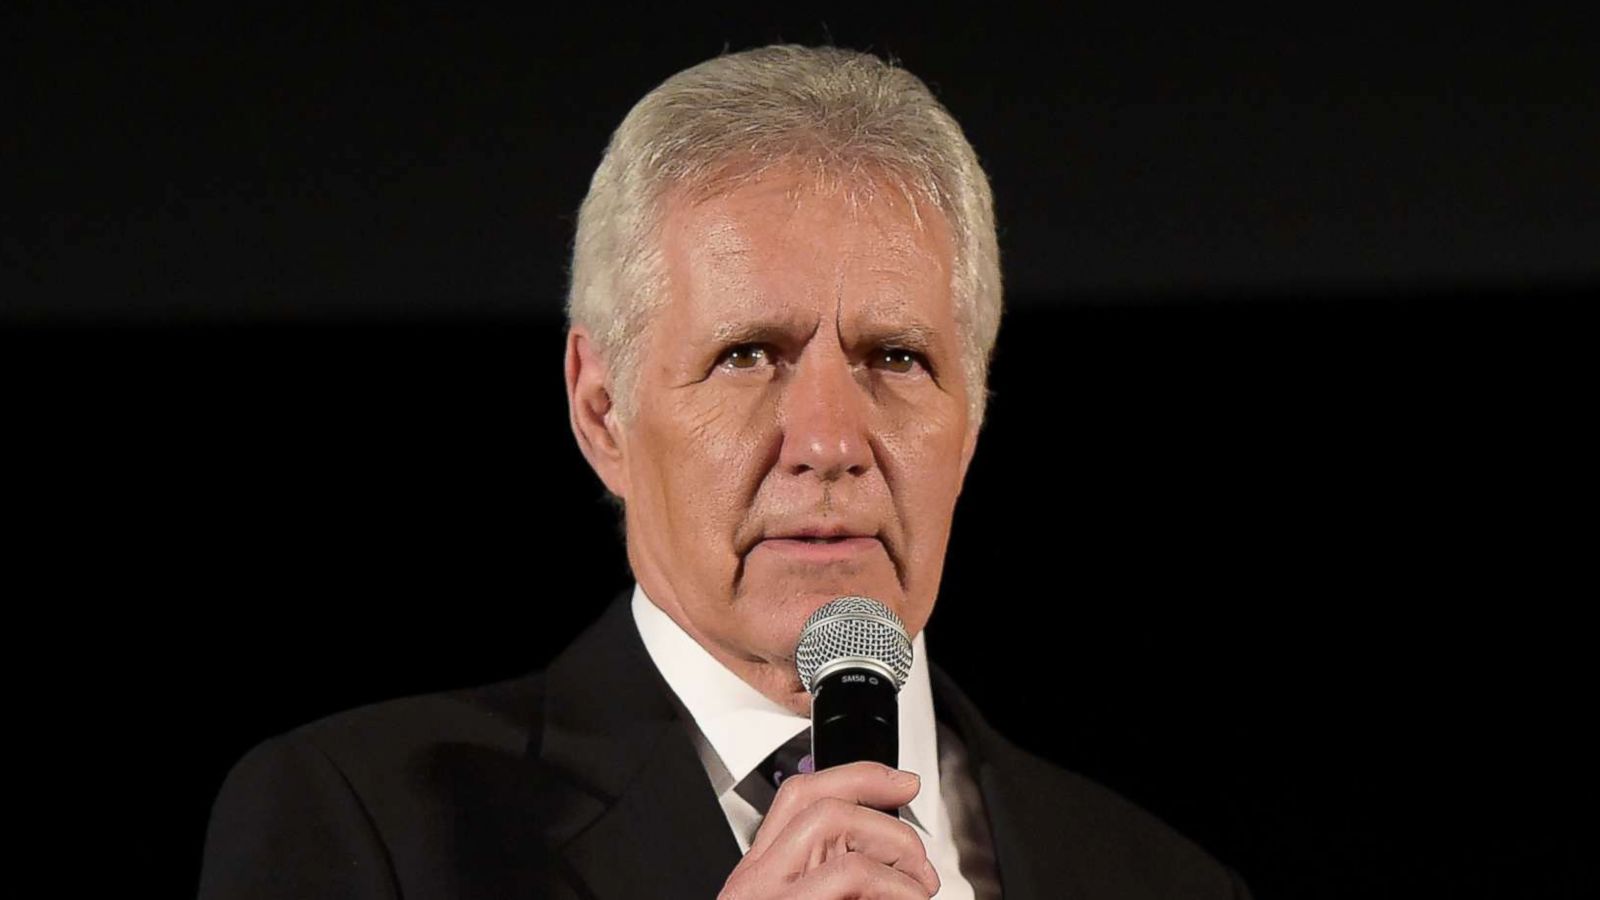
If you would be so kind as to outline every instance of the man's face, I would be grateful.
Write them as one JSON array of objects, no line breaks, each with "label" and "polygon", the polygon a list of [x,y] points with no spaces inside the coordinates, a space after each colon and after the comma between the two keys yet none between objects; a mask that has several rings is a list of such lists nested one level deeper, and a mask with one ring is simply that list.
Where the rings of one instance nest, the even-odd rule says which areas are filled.
[{"label": "man's face", "polygon": [[636,418],[622,431],[629,559],[646,592],[708,650],[768,695],[796,709],[808,707],[792,665],[793,651],[803,622],[817,608],[843,594],[869,595],[896,611],[913,637],[924,627],[936,598],[955,503],[975,445],[950,286],[953,244],[946,220],[934,207],[921,207],[922,231],[898,193],[850,212],[844,198],[808,192],[792,171],[782,171],[699,204],[670,198],[660,234],[669,293],[649,332],[639,368]]}]

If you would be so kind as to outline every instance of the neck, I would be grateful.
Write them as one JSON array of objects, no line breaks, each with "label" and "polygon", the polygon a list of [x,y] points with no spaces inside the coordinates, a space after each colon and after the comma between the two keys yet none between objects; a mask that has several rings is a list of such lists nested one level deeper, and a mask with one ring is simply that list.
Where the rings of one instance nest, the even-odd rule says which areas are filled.
[{"label": "neck", "polygon": [[797,715],[809,717],[811,712],[811,696],[803,687],[792,660],[767,660],[734,653],[696,628],[692,622],[673,606],[658,606],[718,662],[768,699]]},{"label": "neck", "polygon": [[798,716],[809,717],[811,712],[811,696],[803,687],[792,659],[767,659],[735,651],[698,627],[675,600],[671,591],[652,589],[639,582],[648,603],[674,622],[678,628],[723,667],[772,702]]}]

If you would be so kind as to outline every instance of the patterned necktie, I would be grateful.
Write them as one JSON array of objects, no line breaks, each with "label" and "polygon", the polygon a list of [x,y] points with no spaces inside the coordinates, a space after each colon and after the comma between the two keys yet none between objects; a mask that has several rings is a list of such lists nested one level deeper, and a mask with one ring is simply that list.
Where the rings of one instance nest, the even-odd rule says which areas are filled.
[{"label": "patterned necktie", "polygon": [[745,799],[758,811],[765,815],[783,779],[793,774],[813,772],[814,766],[810,751],[810,730],[803,731],[778,748],[734,788]]}]

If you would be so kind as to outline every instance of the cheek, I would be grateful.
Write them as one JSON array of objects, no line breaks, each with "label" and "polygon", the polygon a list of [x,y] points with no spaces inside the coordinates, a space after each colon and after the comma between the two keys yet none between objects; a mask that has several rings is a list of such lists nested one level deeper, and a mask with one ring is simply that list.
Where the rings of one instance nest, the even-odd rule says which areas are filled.
[{"label": "cheek", "polygon": [[961,413],[941,410],[935,415],[923,408],[920,415],[900,416],[896,426],[886,431],[881,442],[884,449],[886,474],[907,541],[908,563],[917,566],[941,558],[956,500],[960,493],[961,455],[964,448],[965,418]]},{"label": "cheek", "polygon": [[764,432],[738,404],[687,391],[680,396],[663,398],[657,407],[642,464],[651,482],[660,486],[662,512],[677,543],[698,555],[730,553],[735,529],[746,517],[760,474]]},{"label": "cheek", "polygon": [[925,406],[896,411],[889,416],[890,427],[885,429],[881,442],[895,462],[901,490],[909,490],[912,496],[953,496],[958,492],[961,454],[964,448],[965,416],[949,403],[932,408]]}]

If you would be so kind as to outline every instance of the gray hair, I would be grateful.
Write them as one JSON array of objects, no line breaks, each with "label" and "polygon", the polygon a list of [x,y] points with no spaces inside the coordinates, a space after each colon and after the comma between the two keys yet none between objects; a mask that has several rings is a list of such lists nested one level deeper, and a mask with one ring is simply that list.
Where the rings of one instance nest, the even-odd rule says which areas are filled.
[{"label": "gray hair", "polygon": [[665,274],[656,233],[669,189],[702,199],[745,183],[782,164],[798,164],[815,177],[817,186],[844,190],[853,206],[868,199],[881,181],[907,198],[915,215],[918,197],[942,211],[955,239],[952,282],[972,427],[980,427],[988,400],[987,375],[1001,316],[1002,292],[992,195],[985,172],[957,122],[916,76],[873,55],[837,48],[775,45],[719,56],[675,74],[639,100],[614,132],[579,211],[567,303],[569,325],[584,325],[610,370],[612,399],[624,422],[633,416],[637,373],[648,320],[665,300]]}]

